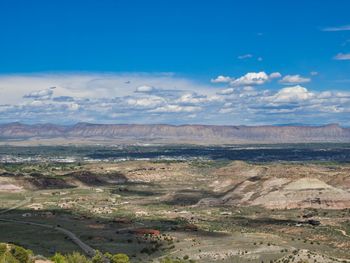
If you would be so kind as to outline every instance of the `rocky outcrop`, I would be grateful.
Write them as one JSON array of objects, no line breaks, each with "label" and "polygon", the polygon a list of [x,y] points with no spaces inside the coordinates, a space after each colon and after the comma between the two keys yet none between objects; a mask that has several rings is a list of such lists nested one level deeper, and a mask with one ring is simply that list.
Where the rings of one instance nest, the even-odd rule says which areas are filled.
[{"label": "rocky outcrop", "polygon": [[219,169],[216,173],[217,179],[210,185],[215,193],[214,197],[207,197],[200,200],[196,205],[203,206],[215,206],[219,205],[240,207],[255,206],[261,206],[271,209],[292,209],[301,208],[330,209],[341,209],[350,208],[350,194],[349,189],[338,182],[334,181],[334,177],[339,177],[347,178],[350,170],[348,166],[333,170],[328,167],[309,165],[300,165],[296,164],[292,165],[279,164],[267,165],[258,165],[246,164],[242,162],[235,162],[230,165]]}]

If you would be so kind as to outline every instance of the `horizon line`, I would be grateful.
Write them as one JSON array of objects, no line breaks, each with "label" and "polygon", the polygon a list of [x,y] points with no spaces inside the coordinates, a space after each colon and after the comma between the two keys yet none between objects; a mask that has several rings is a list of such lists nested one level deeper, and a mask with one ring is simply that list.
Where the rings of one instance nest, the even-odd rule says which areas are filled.
[{"label": "horizon line", "polygon": [[295,123],[277,124],[269,124],[253,125],[231,124],[200,124],[196,123],[180,124],[158,123],[103,123],[83,122],[79,122],[68,124],[53,123],[49,122],[39,123],[41,122],[35,123],[26,123],[18,121],[12,122],[0,122],[0,126],[9,125],[14,125],[14,124],[30,126],[41,125],[68,126],[72,127],[80,124],[91,125],[110,125],[119,126],[117,125],[124,126],[130,125],[141,126],[162,126],[160,125],[167,126],[177,127],[186,126],[201,126],[214,127],[212,126],[221,127],[267,127],[265,126],[274,127],[318,127],[337,126],[341,128],[349,128],[350,126],[343,126],[339,123],[312,124]]}]

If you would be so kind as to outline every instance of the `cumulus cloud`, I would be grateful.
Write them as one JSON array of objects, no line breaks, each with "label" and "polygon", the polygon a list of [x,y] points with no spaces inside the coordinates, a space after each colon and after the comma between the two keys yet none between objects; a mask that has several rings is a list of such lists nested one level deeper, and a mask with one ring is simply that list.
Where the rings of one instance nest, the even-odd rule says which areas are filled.
[{"label": "cumulus cloud", "polygon": [[231,81],[230,84],[233,86],[244,86],[261,85],[266,83],[272,79],[280,77],[281,75],[277,72],[272,73],[269,75],[262,71],[260,72],[251,72],[244,75],[238,78]]},{"label": "cumulus cloud", "polygon": [[154,87],[145,85],[144,85],[137,87],[135,91],[135,92],[140,93],[150,93],[154,91],[155,89]]},{"label": "cumulus cloud", "polygon": [[253,73],[248,73],[245,75],[239,78],[232,81],[231,84],[233,86],[237,86],[256,85],[260,85],[265,83],[269,80],[269,76],[264,72],[260,72],[256,73],[252,72]]},{"label": "cumulus cloud", "polygon": [[274,72],[269,75],[263,71],[259,72],[250,72],[238,78],[236,78],[220,75],[214,79],[211,80],[212,83],[228,83],[232,86],[236,87],[243,86],[262,85],[273,79],[282,77],[280,76],[282,75],[278,72]]},{"label": "cumulus cloud", "polygon": [[296,102],[306,100],[311,98],[315,95],[314,94],[310,92],[305,88],[299,85],[296,85],[298,86],[284,88],[280,90],[273,96],[271,98],[273,102]]},{"label": "cumulus cloud", "polygon": [[311,80],[310,78],[302,77],[299,74],[295,75],[287,75],[283,77],[279,82],[285,85],[292,85],[306,83],[310,82]]},{"label": "cumulus cloud", "polygon": [[283,76],[278,72],[274,72],[270,74],[269,77],[271,79],[281,78]]},{"label": "cumulus cloud", "polygon": [[200,102],[207,99],[206,98],[205,96],[199,96],[196,94],[191,93],[187,93],[181,96],[181,97],[177,99],[177,102],[187,104],[195,104]]},{"label": "cumulus cloud", "polygon": [[176,100],[174,101],[181,104],[195,104],[206,103],[214,101],[219,100],[219,97],[213,96],[200,95],[196,93],[186,93]]},{"label": "cumulus cloud", "polygon": [[57,87],[53,87],[46,89],[42,90],[34,91],[24,95],[23,98],[32,99],[41,100],[45,100],[50,99],[54,92],[53,90]]},{"label": "cumulus cloud", "polygon": [[231,82],[232,79],[231,78],[227,76],[220,75],[216,77],[217,78],[211,79],[212,84],[213,83],[227,83]]},{"label": "cumulus cloud", "polygon": [[350,60],[350,53],[339,53],[333,58],[336,60]]}]

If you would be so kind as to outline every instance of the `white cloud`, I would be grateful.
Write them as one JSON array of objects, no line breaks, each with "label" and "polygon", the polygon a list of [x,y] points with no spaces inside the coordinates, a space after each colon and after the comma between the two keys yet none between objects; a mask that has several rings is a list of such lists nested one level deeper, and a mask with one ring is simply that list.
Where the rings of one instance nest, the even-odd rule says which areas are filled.
[{"label": "white cloud", "polygon": [[40,74],[6,75],[0,75],[0,104],[10,103],[13,104],[20,103],[25,100],[23,96],[30,93],[48,89],[48,87],[56,87],[54,94],[57,98],[62,96],[76,98],[109,98],[126,96],[132,94],[135,90],[132,89],[131,84],[135,87],[144,86],[146,82],[148,86],[157,87],[155,91],[160,90],[171,90],[175,92],[181,92],[185,90],[200,91],[209,94],[215,94],[210,84],[200,84],[190,79],[178,77],[170,74],[160,73],[151,74],[143,73],[131,73],[109,74],[90,73],[82,74],[59,74]]},{"label": "white cloud", "polygon": [[339,53],[333,58],[336,60],[350,60],[350,53]]},{"label": "white cloud", "polygon": [[140,93],[149,93],[155,90],[154,87],[145,85],[143,85],[138,87],[137,87],[135,91],[135,92]]},{"label": "white cloud", "polygon": [[280,78],[283,76],[278,72],[274,72],[269,75],[270,79]]},{"label": "white cloud", "polygon": [[217,94],[222,95],[229,95],[233,93],[234,92],[234,88],[226,88],[228,89],[224,89],[217,92]]},{"label": "white cloud", "polygon": [[75,111],[79,109],[81,107],[76,103],[71,103],[67,104],[68,109],[72,111]]},{"label": "white cloud", "polygon": [[342,26],[328,27],[321,29],[324,31],[330,32],[345,31],[350,31],[350,25],[344,25]]},{"label": "white cloud", "polygon": [[126,101],[128,105],[138,107],[150,108],[154,108],[165,103],[166,102],[165,99],[158,97],[145,97],[143,98],[131,98]]},{"label": "white cloud", "polygon": [[221,114],[225,114],[233,112],[235,110],[232,108],[223,108],[219,110],[220,115]]},{"label": "white cloud", "polygon": [[243,54],[245,55],[241,55],[237,57],[238,59],[242,60],[251,58],[254,56],[251,54]]},{"label": "white cloud", "polygon": [[[289,86],[276,91],[268,87],[268,83],[281,77],[281,73],[250,72],[236,79],[229,77],[226,88],[219,90],[211,85],[171,75],[133,74],[118,75],[114,74],[66,75],[48,75],[0,76],[0,122],[7,122],[18,121],[35,123],[40,122],[71,123],[82,121],[102,123],[163,123],[180,124],[189,123],[222,124],[269,124],[295,122],[309,123],[340,122],[346,125],[350,125],[348,115],[350,111],[350,92],[325,90],[321,92],[311,90],[299,85]],[[259,89],[254,86],[266,84],[265,89]],[[57,87],[54,89],[47,88],[53,86]],[[127,79],[131,84],[126,84]]]},{"label": "white cloud", "polygon": [[211,82],[214,83],[228,83],[232,81],[232,79],[231,78],[227,76],[220,75],[214,79],[211,79]]},{"label": "white cloud", "polygon": [[283,77],[280,81],[280,83],[287,85],[292,85],[306,83],[310,82],[312,80],[309,78],[302,77],[298,74],[296,75],[287,75]]},{"label": "white cloud", "polygon": [[169,104],[171,105],[168,105],[156,108],[157,109],[150,110],[150,112],[157,113],[171,113],[188,112],[195,112],[201,110],[201,108],[200,107],[190,106],[183,106],[175,105]]},{"label": "white cloud", "polygon": [[46,89],[42,90],[34,91],[24,95],[23,98],[31,99],[42,100],[47,100],[51,98],[53,94],[55,87],[53,87]]},{"label": "white cloud", "polygon": [[281,74],[278,72],[274,72],[269,75],[262,71],[260,72],[250,72],[238,78],[235,78],[227,76],[220,75],[214,79],[211,80],[212,83],[230,83],[231,87],[232,86],[238,87],[241,86],[262,85],[271,80],[276,78],[280,78]]},{"label": "white cloud", "polygon": [[273,96],[271,98],[273,102],[294,102],[303,101],[311,98],[315,95],[314,94],[310,92],[305,88],[299,85],[296,85],[298,86],[284,88],[280,90]]},{"label": "white cloud", "polygon": [[260,85],[264,84],[272,79],[277,77],[279,73],[276,72],[271,74],[272,75],[267,75],[266,73],[262,71],[263,72],[256,72],[258,73],[252,72],[248,73],[241,77],[236,79],[232,80],[230,84],[233,86],[243,86]]},{"label": "white cloud", "polygon": [[323,92],[322,92],[318,94],[318,98],[322,99],[326,99],[331,98],[333,94],[331,94],[333,93],[329,91],[325,91]]},{"label": "white cloud", "polygon": [[214,95],[214,96],[199,95],[195,93],[186,93],[176,100],[175,101],[176,103],[183,104],[195,104],[206,103],[216,101],[221,99],[219,97]]},{"label": "white cloud", "polygon": [[312,76],[317,76],[319,73],[316,71],[311,71],[310,74]]}]

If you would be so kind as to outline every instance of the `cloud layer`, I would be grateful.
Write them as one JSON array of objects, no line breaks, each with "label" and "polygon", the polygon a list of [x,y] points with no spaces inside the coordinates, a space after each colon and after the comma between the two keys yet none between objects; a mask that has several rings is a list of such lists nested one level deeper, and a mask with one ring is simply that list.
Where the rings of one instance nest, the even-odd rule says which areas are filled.
[{"label": "cloud layer", "polygon": [[350,111],[350,92],[340,91],[312,91],[303,85],[312,80],[296,75],[289,75],[283,76],[277,72],[269,73],[263,72],[250,72],[237,77],[219,76],[211,80],[212,84],[199,82],[167,73],[155,74],[56,74],[14,75],[0,76],[0,122],[6,122],[19,121],[29,123],[47,122],[58,123],[92,122],[99,123],[159,123],[180,124],[191,123],[214,124],[244,124],[248,125],[294,123],[316,124],[338,122],[344,125],[350,125],[349,115]]}]

